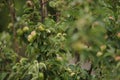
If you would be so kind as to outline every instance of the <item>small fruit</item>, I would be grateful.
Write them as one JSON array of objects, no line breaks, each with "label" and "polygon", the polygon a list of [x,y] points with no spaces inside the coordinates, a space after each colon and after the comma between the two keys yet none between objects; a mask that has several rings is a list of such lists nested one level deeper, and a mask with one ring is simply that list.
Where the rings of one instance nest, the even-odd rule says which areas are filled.
[{"label": "small fruit", "polygon": [[20,37],[23,33],[22,29],[18,29],[17,32],[17,33]]},{"label": "small fruit", "polygon": [[9,23],[8,25],[8,29],[12,28],[13,27],[13,23]]},{"label": "small fruit", "polygon": [[68,67],[66,70],[70,73],[72,73],[72,70]]},{"label": "small fruit", "polygon": [[36,35],[36,31],[32,31],[31,34],[34,38]]},{"label": "small fruit", "polygon": [[97,55],[98,57],[103,55],[103,53],[99,51],[98,53],[97,51]]},{"label": "small fruit", "polygon": [[115,61],[120,61],[120,56],[116,56],[115,59]]},{"label": "small fruit", "polygon": [[29,0],[26,2],[27,7],[28,6],[29,7],[33,7],[33,2]]},{"label": "small fruit", "polygon": [[114,19],[111,15],[109,18],[110,20],[114,20]]},{"label": "small fruit", "polygon": [[118,38],[120,38],[120,31],[117,35]]},{"label": "small fruit", "polygon": [[44,31],[45,30],[43,26],[41,25],[37,28],[41,31]]},{"label": "small fruit", "polygon": [[100,47],[101,51],[104,51],[106,49],[106,45],[101,45]]},{"label": "small fruit", "polygon": [[44,75],[41,71],[39,74],[39,78],[40,80],[44,80]]},{"label": "small fruit", "polygon": [[25,32],[29,31],[29,27],[27,26],[26,26],[23,28],[23,32]]},{"label": "small fruit", "polygon": [[30,35],[28,35],[28,38],[27,38],[29,42],[33,42],[35,40],[37,33],[36,35],[36,31],[32,31]]},{"label": "small fruit", "polygon": [[62,57],[58,56],[57,59],[57,61],[62,61],[64,59]]},{"label": "small fruit", "polygon": [[32,35],[28,35],[28,38],[27,38],[30,43],[31,41],[32,43],[33,39]]}]

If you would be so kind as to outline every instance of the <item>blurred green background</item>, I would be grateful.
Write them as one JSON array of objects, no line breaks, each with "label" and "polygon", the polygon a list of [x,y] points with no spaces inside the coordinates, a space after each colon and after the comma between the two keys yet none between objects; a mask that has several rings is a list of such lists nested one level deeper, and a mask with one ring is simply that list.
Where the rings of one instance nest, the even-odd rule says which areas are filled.
[{"label": "blurred green background", "polygon": [[[11,20],[10,21],[10,16],[9,11],[8,2],[7,4],[5,0],[0,0],[0,32],[4,31],[2,30],[7,30],[7,27]],[[24,5],[26,0],[14,0],[16,13],[16,17],[17,15],[18,17],[22,15],[24,10],[22,9],[24,9]]]}]

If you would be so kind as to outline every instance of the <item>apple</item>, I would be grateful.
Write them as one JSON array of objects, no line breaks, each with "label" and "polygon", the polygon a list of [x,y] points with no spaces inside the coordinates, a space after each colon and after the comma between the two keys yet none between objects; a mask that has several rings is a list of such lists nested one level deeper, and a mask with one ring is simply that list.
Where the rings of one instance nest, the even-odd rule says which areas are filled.
[{"label": "apple", "polygon": [[35,30],[34,31],[33,30],[29,36],[28,34],[28,38],[27,38],[29,42],[33,42],[35,39],[37,34]]},{"label": "apple", "polygon": [[37,35],[35,30],[31,32],[32,37],[35,37]]},{"label": "apple", "polygon": [[27,26],[26,26],[23,28],[23,32],[25,32],[29,31],[29,27]]},{"label": "apple", "polygon": [[41,31],[44,31],[45,30],[43,26],[41,25],[37,28]]},{"label": "apple", "polygon": [[31,34],[27,36],[29,37],[27,38],[29,42],[33,42],[33,36]]},{"label": "apple", "polygon": [[104,51],[106,49],[106,45],[101,45],[100,47],[101,51]]},{"label": "apple", "polygon": [[97,55],[98,57],[103,55],[103,53],[99,51],[98,50]]},{"label": "apple", "polygon": [[120,38],[120,31],[117,35],[118,38]]},{"label": "apple", "polygon": [[22,29],[18,29],[17,32],[17,33],[20,37],[23,33],[23,30]]},{"label": "apple", "polygon": [[40,80],[44,80],[44,75],[41,71],[39,74],[39,78]]},{"label": "apple", "polygon": [[57,56],[56,60],[61,62],[63,59],[62,57],[58,56]]},{"label": "apple", "polygon": [[8,29],[12,28],[14,26],[13,23],[9,23],[8,25]]}]

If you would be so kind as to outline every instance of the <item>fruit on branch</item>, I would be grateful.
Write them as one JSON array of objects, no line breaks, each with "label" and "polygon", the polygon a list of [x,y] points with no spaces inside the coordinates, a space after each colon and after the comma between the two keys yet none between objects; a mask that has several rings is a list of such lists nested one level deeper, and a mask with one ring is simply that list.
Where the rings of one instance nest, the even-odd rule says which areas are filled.
[{"label": "fruit on branch", "polygon": [[41,31],[44,31],[45,30],[43,26],[41,25],[37,28]]},{"label": "fruit on branch", "polygon": [[120,31],[117,35],[118,38],[120,38]]},{"label": "fruit on branch", "polygon": [[39,78],[40,80],[44,80],[44,75],[41,71],[39,74]]},{"label": "fruit on branch", "polygon": [[32,31],[30,35],[28,35],[28,38],[27,38],[29,42],[33,42],[35,39],[37,34],[36,31]]},{"label": "fruit on branch", "polygon": [[104,51],[106,49],[106,45],[101,45],[100,48],[101,51]]},{"label": "fruit on branch", "polygon": [[32,31],[31,34],[34,38],[36,35],[36,31]]},{"label": "fruit on branch", "polygon": [[99,57],[103,55],[104,54],[100,51],[98,51],[96,55]]},{"label": "fruit on branch", "polygon": [[29,1],[26,1],[26,5],[29,7],[33,7],[33,2],[31,0],[27,0]]},{"label": "fruit on branch", "polygon": [[17,33],[20,37],[23,33],[23,30],[22,29],[18,29],[17,32]]},{"label": "fruit on branch", "polygon": [[27,26],[26,26],[23,28],[23,32],[25,32],[29,31],[29,27]]}]

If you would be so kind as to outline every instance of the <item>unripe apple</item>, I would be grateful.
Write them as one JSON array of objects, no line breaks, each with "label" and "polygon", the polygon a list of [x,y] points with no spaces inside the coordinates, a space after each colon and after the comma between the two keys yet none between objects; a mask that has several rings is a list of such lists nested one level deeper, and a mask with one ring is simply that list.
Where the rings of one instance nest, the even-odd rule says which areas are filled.
[{"label": "unripe apple", "polygon": [[58,56],[57,56],[56,60],[61,62],[63,59],[62,57]]},{"label": "unripe apple", "polygon": [[32,31],[30,35],[28,35],[28,40],[29,42],[33,42],[36,37],[37,34],[36,31]]},{"label": "unripe apple", "polygon": [[22,29],[18,29],[17,32],[17,33],[20,37],[23,33]]},{"label": "unripe apple", "polygon": [[109,18],[110,20],[114,20],[114,19],[111,15]]},{"label": "unripe apple", "polygon": [[29,31],[29,27],[27,26],[26,26],[23,28],[23,32],[25,32]]},{"label": "unripe apple", "polygon": [[33,7],[33,2],[29,0],[26,2],[27,7],[28,6],[29,7]]},{"label": "unripe apple", "polygon": [[99,51],[98,53],[97,51],[97,55],[98,57],[103,55],[103,53]]},{"label": "unripe apple", "polygon": [[72,70],[68,67],[66,70],[70,73],[72,73]]},{"label": "unripe apple", "polygon": [[13,23],[9,23],[8,25],[8,29],[12,28],[13,27]]},{"label": "unripe apple", "polygon": [[120,38],[120,31],[117,35],[118,38]]},{"label": "unripe apple", "polygon": [[40,80],[44,80],[44,75],[41,71],[39,74],[39,78]]},{"label": "unripe apple", "polygon": [[100,47],[101,51],[104,51],[106,49],[106,45],[101,45]]},{"label": "unripe apple", "polygon": [[31,34],[34,38],[36,35],[36,31],[32,31]]},{"label": "unripe apple", "polygon": [[115,59],[115,61],[120,61],[120,56],[116,56]]},{"label": "unripe apple", "polygon": [[37,28],[41,31],[44,31],[45,30],[43,26],[41,25]]},{"label": "unripe apple", "polygon": [[33,40],[33,36],[31,34],[27,36],[29,37],[27,38],[29,42],[32,42]]}]

